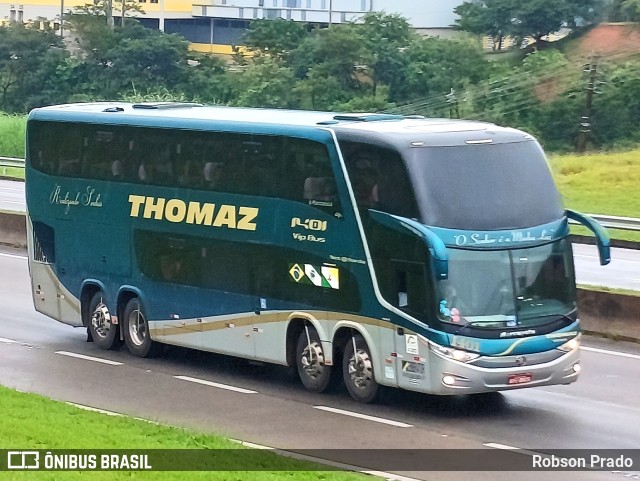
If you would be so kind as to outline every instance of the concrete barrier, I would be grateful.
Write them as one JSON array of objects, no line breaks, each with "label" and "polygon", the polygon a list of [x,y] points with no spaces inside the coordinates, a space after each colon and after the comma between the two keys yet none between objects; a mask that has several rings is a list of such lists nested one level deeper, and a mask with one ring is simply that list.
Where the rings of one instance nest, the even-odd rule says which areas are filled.
[{"label": "concrete barrier", "polygon": [[0,211],[0,244],[21,248],[26,248],[27,244],[26,227],[26,218],[23,213],[7,211]]},{"label": "concrete barrier", "polygon": [[626,295],[601,291],[578,289],[578,301],[579,315],[583,329],[588,333],[621,340],[640,342],[640,296]]}]

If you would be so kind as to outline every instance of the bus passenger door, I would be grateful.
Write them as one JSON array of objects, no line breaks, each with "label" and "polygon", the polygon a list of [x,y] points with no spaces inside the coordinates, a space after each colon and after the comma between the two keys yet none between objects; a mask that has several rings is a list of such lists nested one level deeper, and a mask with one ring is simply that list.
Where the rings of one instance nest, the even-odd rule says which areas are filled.
[{"label": "bus passenger door", "polygon": [[[367,233],[377,281],[381,295],[390,304],[415,319],[416,323],[427,324],[430,318],[436,314],[435,297],[435,282],[440,278],[447,278],[446,248],[442,242],[424,226],[412,220],[377,211],[369,210],[371,222]],[[395,366],[398,386],[406,389],[423,390],[429,386],[428,346],[410,326],[410,320],[396,318],[395,353],[396,353]],[[397,326],[401,322],[405,327]]]}]

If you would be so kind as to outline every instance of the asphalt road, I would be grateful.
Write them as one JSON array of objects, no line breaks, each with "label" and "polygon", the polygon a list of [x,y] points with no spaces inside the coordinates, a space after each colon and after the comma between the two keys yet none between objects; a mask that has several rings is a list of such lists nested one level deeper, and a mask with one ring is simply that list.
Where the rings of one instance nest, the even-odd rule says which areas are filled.
[{"label": "asphalt road", "polygon": [[[393,390],[384,404],[369,406],[352,401],[342,387],[324,396],[306,392],[284,367],[257,365],[227,357],[172,348],[159,358],[147,360],[131,357],[124,348],[119,351],[101,351],[93,343],[86,343],[84,330],[62,325],[33,311],[26,260],[21,252],[0,252],[0,384],[62,400],[203,431],[220,433],[237,439],[285,449],[330,448],[453,448],[476,449],[519,448],[536,451],[544,449],[630,449],[640,447],[640,349],[638,345],[587,339],[582,354],[583,372],[579,381],[571,385],[529,389],[481,398],[440,398]],[[593,480],[640,479],[640,472],[571,472],[401,472],[407,476],[429,480]],[[399,471],[391,463],[387,471]]]},{"label": "asphalt road", "polygon": [[26,212],[24,182],[0,180],[0,211],[22,212]]}]

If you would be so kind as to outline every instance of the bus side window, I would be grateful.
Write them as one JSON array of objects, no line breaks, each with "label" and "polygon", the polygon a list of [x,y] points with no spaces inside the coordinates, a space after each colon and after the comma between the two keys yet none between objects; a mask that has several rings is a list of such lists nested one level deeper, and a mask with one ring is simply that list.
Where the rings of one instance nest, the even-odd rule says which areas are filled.
[{"label": "bus side window", "polygon": [[365,147],[361,148],[353,149],[346,156],[346,163],[357,206],[363,208],[373,208],[377,207],[378,201],[378,167],[379,159],[375,152]]},{"label": "bus side window", "polygon": [[345,162],[358,207],[365,209],[373,208],[396,215],[411,218],[418,217],[417,206],[413,190],[400,154],[394,150],[361,143],[345,142],[340,145],[345,157]]},{"label": "bus side window", "polygon": [[308,200],[312,200],[331,201],[336,199],[336,188],[334,179],[330,177],[307,177],[304,182],[303,195],[303,199]]},{"label": "bus side window", "polygon": [[203,170],[204,185],[208,189],[212,190],[216,190],[220,187],[223,173],[224,165],[222,162],[214,162],[210,161],[205,163]]},{"label": "bus side window", "polygon": [[65,142],[58,142],[57,149],[57,157],[58,175],[72,177],[79,177],[81,174],[81,159],[84,154],[83,143],[85,140],[82,135],[75,133],[71,135],[60,132],[60,138],[64,138]]},{"label": "bus side window", "polygon": [[[285,164],[287,175],[291,183],[287,194],[291,199],[303,202],[318,208],[329,209],[338,213],[340,206],[338,199],[338,193],[329,155],[325,146],[319,143],[303,140],[290,140],[288,146],[289,151],[288,162]],[[322,205],[313,201],[322,202]]]}]

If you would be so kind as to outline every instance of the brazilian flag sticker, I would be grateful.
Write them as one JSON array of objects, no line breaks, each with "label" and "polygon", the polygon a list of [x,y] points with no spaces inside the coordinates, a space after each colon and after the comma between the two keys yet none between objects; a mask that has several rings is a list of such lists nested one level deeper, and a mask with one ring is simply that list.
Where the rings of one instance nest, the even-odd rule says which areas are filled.
[{"label": "brazilian flag sticker", "polygon": [[289,264],[289,273],[293,281],[297,283],[316,286],[317,287],[336,289],[340,289],[340,280],[339,269],[333,265],[324,265],[320,266],[302,263]]}]

